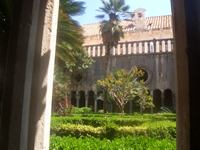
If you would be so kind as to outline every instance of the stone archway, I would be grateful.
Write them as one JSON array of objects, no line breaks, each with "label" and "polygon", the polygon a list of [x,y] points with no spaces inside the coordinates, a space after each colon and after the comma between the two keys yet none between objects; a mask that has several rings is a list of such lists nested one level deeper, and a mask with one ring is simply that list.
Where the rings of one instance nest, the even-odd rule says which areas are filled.
[{"label": "stone archway", "polygon": [[90,90],[92,91],[88,91],[88,107],[94,107],[92,108],[96,107],[94,105],[94,99],[95,101],[94,96],[94,91]]},{"label": "stone archway", "polygon": [[[103,100],[97,99],[97,113],[99,110],[103,110]],[[104,91],[99,91],[98,90],[97,95],[99,98],[100,94],[104,93],[102,92]]]},{"label": "stone archway", "polygon": [[162,103],[161,95],[161,91],[159,89],[155,89],[153,92],[153,102],[155,106],[153,109],[154,112],[156,113],[160,111],[161,111]]},{"label": "stone archway", "polygon": [[75,106],[76,108],[77,100],[76,95],[76,91],[72,91],[71,94],[71,105]]},{"label": "stone archway", "polygon": [[173,107],[173,102],[172,91],[170,89],[166,89],[164,92],[164,107],[166,107],[172,109]]}]

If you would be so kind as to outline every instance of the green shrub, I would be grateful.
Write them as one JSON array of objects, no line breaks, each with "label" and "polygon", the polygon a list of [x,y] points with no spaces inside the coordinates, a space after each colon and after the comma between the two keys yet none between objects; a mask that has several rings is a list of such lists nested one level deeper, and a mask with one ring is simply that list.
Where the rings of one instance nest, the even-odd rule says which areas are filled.
[{"label": "green shrub", "polygon": [[98,113],[104,113],[104,110],[99,110]]},{"label": "green shrub", "polygon": [[92,109],[88,107],[83,107],[80,109],[84,112],[82,113],[92,113]]},{"label": "green shrub", "polygon": [[176,149],[176,141],[174,140],[170,140],[170,138],[166,137],[166,138],[162,140],[158,140],[154,138],[136,137],[130,137],[130,136],[123,138],[118,139],[118,138],[115,139],[111,141],[105,138],[101,140],[97,138],[90,138],[86,137],[85,139],[79,138],[78,139],[70,136],[66,137],[55,136],[51,136],[50,139],[50,145],[49,149],[52,150],[100,150],[106,150],[111,149],[115,150],[119,149],[138,150],[172,150]]},{"label": "green shrub", "polygon": [[175,138],[176,136],[176,125],[174,124],[169,123],[164,125],[152,125],[152,127],[143,126],[139,127],[134,127],[126,126],[120,127],[110,122],[111,123],[106,123],[104,126],[100,127],[95,127],[97,128],[88,125],[84,125],[78,124],[77,125],[73,124],[60,124],[51,128],[51,133],[52,135],[63,136],[68,136],[70,135],[77,138],[79,137],[83,137],[87,136],[92,137],[104,139],[105,137],[111,140],[115,138],[118,138],[130,136],[139,136],[150,137],[158,139],[163,139],[166,137],[170,137]]}]

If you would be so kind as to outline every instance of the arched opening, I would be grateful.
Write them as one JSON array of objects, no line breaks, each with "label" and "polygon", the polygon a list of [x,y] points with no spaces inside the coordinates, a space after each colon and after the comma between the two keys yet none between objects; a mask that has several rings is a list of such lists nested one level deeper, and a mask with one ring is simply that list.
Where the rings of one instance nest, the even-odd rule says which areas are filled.
[{"label": "arched opening", "polygon": [[[97,111],[104,109],[103,108],[103,100],[99,99],[97,99]],[[98,94],[98,98],[100,95],[101,93],[102,95],[103,91],[98,91],[97,96]]]},{"label": "arched opening", "polygon": [[153,92],[153,102],[155,106],[153,110],[156,114],[158,112],[162,110],[160,109],[162,106],[161,93],[162,92],[158,89],[155,89]]},{"label": "arched opening", "polygon": [[88,94],[88,107],[90,107],[94,108],[94,92],[93,91],[89,91]]},{"label": "arched opening", "polygon": [[80,109],[82,107],[85,107],[85,92],[84,91],[80,91],[79,94],[80,94],[79,105]]},{"label": "arched opening", "polygon": [[71,94],[71,104],[74,106],[76,106],[76,91],[72,91]]},{"label": "arched opening", "polygon": [[102,110],[103,110],[103,101],[98,99],[97,102],[97,111]]},{"label": "arched opening", "polygon": [[173,104],[172,91],[170,89],[166,89],[164,92],[164,106],[171,109],[173,108]]}]

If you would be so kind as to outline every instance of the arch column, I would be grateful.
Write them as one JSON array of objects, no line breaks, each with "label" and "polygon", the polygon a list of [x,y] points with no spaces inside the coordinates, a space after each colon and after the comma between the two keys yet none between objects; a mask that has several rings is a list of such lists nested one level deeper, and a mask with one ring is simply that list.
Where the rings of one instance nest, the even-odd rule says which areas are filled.
[{"label": "arch column", "polygon": [[76,94],[76,107],[79,108],[80,97],[80,93],[78,91],[78,94]]},{"label": "arch column", "polygon": [[130,106],[129,104],[130,108],[129,106],[130,112],[129,110],[130,114],[134,113],[132,111],[132,99],[130,102]]},{"label": "arch column", "polygon": [[95,100],[94,105],[94,112],[97,112],[97,98],[98,96],[97,95],[99,94],[95,93],[94,94],[94,102]]},{"label": "arch column", "polygon": [[165,92],[161,91],[161,106],[164,107],[164,93]]},{"label": "arch column", "polygon": [[85,107],[88,107],[88,98],[89,98],[88,94],[89,93],[85,94]]}]

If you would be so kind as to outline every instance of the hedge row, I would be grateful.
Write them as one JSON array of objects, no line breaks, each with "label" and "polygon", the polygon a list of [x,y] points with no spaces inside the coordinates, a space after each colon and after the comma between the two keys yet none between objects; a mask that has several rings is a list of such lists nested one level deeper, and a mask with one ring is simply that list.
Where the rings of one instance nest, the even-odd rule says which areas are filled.
[{"label": "hedge row", "polygon": [[50,150],[72,150],[70,149],[77,150],[106,150],[111,149],[115,150],[117,149],[142,150],[172,150],[176,149],[176,144],[175,140],[173,140],[167,137],[165,139],[159,140],[153,138],[137,137],[130,137],[130,136],[123,138],[117,138],[111,141],[105,138],[102,140],[95,138],[90,138],[86,137],[85,139],[80,138],[76,139],[76,138],[70,136],[66,137],[55,136],[51,136],[50,139]]},{"label": "hedge row", "polygon": [[61,124],[57,126],[51,127],[51,133],[52,135],[63,136],[68,136],[70,135],[77,138],[82,137],[93,137],[102,139],[106,137],[106,138],[111,139],[124,137],[129,136],[139,136],[150,137],[159,139],[163,139],[166,137],[171,137],[175,138],[176,136],[176,127],[175,123],[171,122],[167,121],[169,122],[165,122],[165,124],[158,124],[146,127],[144,126],[140,126],[136,127],[128,126],[119,127],[118,125],[112,123],[108,123],[104,126],[100,127],[94,127],[89,125],[85,125],[77,124],[78,125],[72,124]]},{"label": "hedge row", "polygon": [[146,122],[150,122],[150,119],[131,118],[108,118],[110,119],[103,117],[94,117],[90,118],[86,117],[52,117],[51,122],[51,126],[55,126],[59,124],[68,124],[66,123],[76,124],[89,125],[95,127],[103,126],[104,125],[110,122],[111,122],[117,125],[122,126],[137,126],[142,124]]}]

